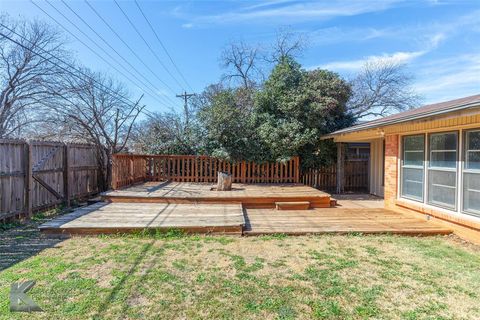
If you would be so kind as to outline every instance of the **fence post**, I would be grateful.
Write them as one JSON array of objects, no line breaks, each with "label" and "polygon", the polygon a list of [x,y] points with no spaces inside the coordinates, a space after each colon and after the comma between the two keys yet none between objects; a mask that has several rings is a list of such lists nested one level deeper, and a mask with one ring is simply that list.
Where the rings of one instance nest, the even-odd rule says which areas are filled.
[{"label": "fence post", "polygon": [[24,154],[25,160],[25,179],[24,183],[25,195],[25,211],[27,215],[27,219],[32,217],[32,207],[33,201],[32,197],[33,181],[32,172],[33,168],[32,157],[32,147],[29,142],[25,142],[25,150]]},{"label": "fence post", "polygon": [[293,159],[295,159],[295,183],[299,183],[300,181],[300,158],[301,157],[297,156]]},{"label": "fence post", "polygon": [[337,143],[337,170],[336,189],[337,193],[343,193],[344,191],[344,180],[345,176],[344,171],[345,159],[344,148],[344,144],[342,143]]},{"label": "fence post", "polygon": [[195,180],[193,181],[197,182],[199,181],[198,168],[198,158],[197,155],[194,159],[193,157],[194,165],[194,178]]},{"label": "fence post", "polygon": [[65,205],[70,208],[70,189],[69,180],[70,167],[69,154],[69,150],[70,148],[68,144],[63,145],[64,151],[64,168],[63,173],[64,193],[64,197]]},{"label": "fence post", "polygon": [[153,181],[152,174],[152,164],[153,158],[149,157],[144,157],[145,160],[148,164],[147,175],[146,173],[145,179],[148,181]]},{"label": "fence post", "polygon": [[113,191],[114,190],[116,190],[118,185],[118,179],[116,169],[116,157],[115,155],[111,155],[111,177],[112,183],[111,183]]},{"label": "fence post", "polygon": [[129,183],[132,184],[134,183],[134,162],[133,157],[130,157],[129,160]]},{"label": "fence post", "polygon": [[246,161],[242,161],[241,164],[241,174],[242,178],[241,179],[242,183],[245,183],[246,181]]}]

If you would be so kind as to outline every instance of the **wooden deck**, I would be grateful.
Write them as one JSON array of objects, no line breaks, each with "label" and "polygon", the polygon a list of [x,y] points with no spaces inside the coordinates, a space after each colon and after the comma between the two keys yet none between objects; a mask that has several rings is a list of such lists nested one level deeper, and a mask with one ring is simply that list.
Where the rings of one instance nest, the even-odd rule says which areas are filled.
[{"label": "wooden deck", "polygon": [[241,234],[244,223],[244,217],[242,208],[240,204],[213,204],[208,206],[192,204],[144,203],[108,203],[100,202],[92,205],[80,208],[71,213],[59,217],[39,227],[41,231],[52,233],[83,234],[126,233],[148,229],[161,230],[178,229],[188,233],[214,233]]},{"label": "wooden deck", "polygon": [[242,234],[246,235],[284,234],[295,235],[333,233],[357,233],[372,234],[385,233],[409,235],[435,235],[452,233],[452,230],[446,228],[425,220],[421,220],[405,214],[381,208],[353,208],[339,208],[315,209],[300,211],[296,210],[248,209],[246,210],[245,219],[246,223]]},{"label": "wooden deck", "polygon": [[300,184],[233,184],[233,191],[217,191],[211,190],[216,186],[212,184],[180,182],[147,182],[123,189],[105,192],[101,195],[105,201],[112,202],[170,203],[205,203],[212,204],[237,202],[242,203],[245,208],[275,208],[275,202],[304,201],[309,201],[312,207],[330,207],[330,196],[329,194],[307,186]]},{"label": "wooden deck", "polygon": [[71,213],[57,218],[40,226],[41,231],[52,233],[83,234],[125,233],[148,229],[162,230],[179,229],[188,233],[201,233],[249,235],[282,234],[296,235],[334,233],[363,233],[368,234],[385,233],[409,235],[427,235],[450,234],[452,230],[428,221],[415,218],[409,215],[380,208],[360,208],[356,207],[320,208],[305,210],[242,209],[241,204],[180,204],[158,203],[99,203],[78,209]]},{"label": "wooden deck", "polygon": [[335,209],[330,207],[330,195],[307,186],[295,184],[234,184],[232,191],[214,191],[212,184],[177,182],[151,182],[141,184],[124,189],[107,192],[102,195],[105,201],[81,208],[40,226],[43,232],[79,234],[123,233],[147,229],[163,230],[178,229],[188,233],[217,233],[255,235],[281,233],[293,235],[331,233],[385,233],[419,235],[448,234],[451,230],[428,221],[419,219],[403,213],[383,209],[383,201],[375,197],[360,195],[341,196]]}]

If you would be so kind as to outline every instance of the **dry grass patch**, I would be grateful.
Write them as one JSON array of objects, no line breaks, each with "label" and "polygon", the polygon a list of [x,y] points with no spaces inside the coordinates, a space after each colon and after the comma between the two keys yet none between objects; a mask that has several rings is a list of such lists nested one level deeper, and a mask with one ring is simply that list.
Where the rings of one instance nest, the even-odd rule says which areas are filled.
[{"label": "dry grass patch", "polygon": [[[166,236],[87,237],[69,239],[5,270],[0,273],[0,313],[8,318],[115,319],[157,318],[170,319],[398,319],[480,319],[478,303],[480,290],[480,251],[478,247],[464,243],[453,237],[417,238],[390,236],[353,236],[257,237],[237,238],[182,236],[174,233]],[[11,283],[23,279],[38,280],[31,292],[33,298],[46,312],[35,314],[14,314],[8,312],[8,289]]]}]

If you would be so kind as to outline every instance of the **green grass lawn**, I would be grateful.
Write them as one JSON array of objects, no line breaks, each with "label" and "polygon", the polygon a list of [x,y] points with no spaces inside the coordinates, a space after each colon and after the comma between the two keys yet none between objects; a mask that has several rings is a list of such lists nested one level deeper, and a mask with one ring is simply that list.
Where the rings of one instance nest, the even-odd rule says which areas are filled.
[{"label": "green grass lawn", "polygon": [[[2,318],[38,319],[133,319],[137,318],[176,319],[448,319],[480,319],[480,248],[466,244],[453,237],[419,238],[388,236],[358,236],[252,237],[223,237],[179,236],[160,236],[77,237],[63,241],[0,272],[0,314]],[[36,280],[37,284],[29,294],[45,311],[33,314],[10,313],[8,299],[10,283],[24,279]]]}]

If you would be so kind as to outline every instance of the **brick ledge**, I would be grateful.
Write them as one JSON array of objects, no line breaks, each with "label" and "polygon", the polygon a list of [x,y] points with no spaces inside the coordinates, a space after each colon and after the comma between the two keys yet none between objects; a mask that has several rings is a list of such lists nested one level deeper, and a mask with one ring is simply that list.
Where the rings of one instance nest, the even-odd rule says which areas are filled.
[{"label": "brick ledge", "polygon": [[405,209],[412,210],[418,212],[422,214],[429,215],[447,222],[463,226],[476,231],[480,231],[480,221],[472,221],[466,217],[462,217],[437,210],[429,206],[422,204],[418,203],[418,204],[407,201],[400,199],[395,200],[395,205]]}]

